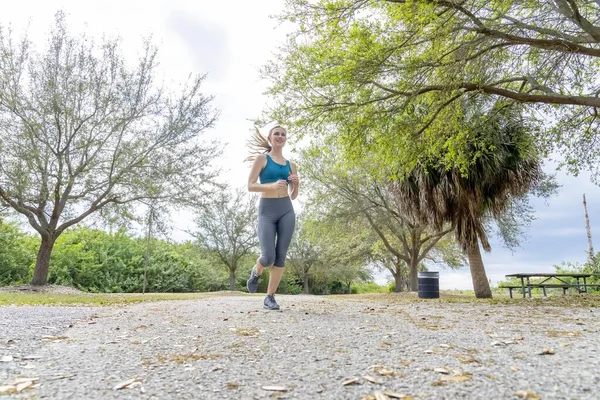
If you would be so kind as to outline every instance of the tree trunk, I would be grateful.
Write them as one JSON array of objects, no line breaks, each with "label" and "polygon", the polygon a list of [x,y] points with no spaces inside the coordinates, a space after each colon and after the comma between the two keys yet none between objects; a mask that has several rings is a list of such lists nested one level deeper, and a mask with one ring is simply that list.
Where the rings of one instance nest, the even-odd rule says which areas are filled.
[{"label": "tree trunk", "polygon": [[395,283],[395,292],[403,292],[404,280],[402,274],[402,272],[400,268],[398,268],[397,267],[395,275],[394,273]]},{"label": "tree trunk", "polygon": [[50,237],[46,239],[43,235],[41,242],[36,261],[35,269],[33,274],[32,285],[43,285],[47,284],[49,268],[50,259],[54,244],[56,239],[49,235]]},{"label": "tree trunk", "polygon": [[150,245],[152,234],[152,230],[153,214],[154,210],[153,206],[150,206],[149,214],[148,219],[148,229],[146,247],[144,267],[143,280],[143,288],[142,293],[145,294],[147,285],[147,272],[149,263]]},{"label": "tree trunk", "polygon": [[307,273],[304,273],[303,278],[303,283],[304,293],[306,294],[310,294],[309,281],[309,277]]},{"label": "tree trunk", "polygon": [[588,240],[588,254],[589,262],[592,268],[595,268],[596,262],[595,258],[595,254],[593,246],[592,236],[589,217],[587,208],[587,204],[585,194],[583,194],[583,202],[585,218],[587,236]]},{"label": "tree trunk", "polygon": [[418,291],[418,264],[417,259],[413,257],[410,261],[409,278],[409,291],[414,292]]},{"label": "tree trunk", "polygon": [[230,271],[230,275],[229,279],[230,283],[230,289],[231,291],[235,291],[236,287],[235,282],[236,284],[235,270],[231,269]]},{"label": "tree trunk", "polygon": [[467,252],[474,290],[476,298],[492,298],[492,294],[487,276],[485,270],[478,242],[474,245],[469,247],[468,252]]}]

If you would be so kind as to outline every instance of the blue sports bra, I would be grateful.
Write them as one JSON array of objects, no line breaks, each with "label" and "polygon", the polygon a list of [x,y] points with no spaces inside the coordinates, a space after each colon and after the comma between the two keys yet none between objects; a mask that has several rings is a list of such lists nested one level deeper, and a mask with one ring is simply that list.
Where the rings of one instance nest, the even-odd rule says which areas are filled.
[{"label": "blue sports bra", "polygon": [[286,160],[286,164],[284,165],[279,164],[272,160],[269,154],[266,154],[267,162],[265,166],[262,170],[259,175],[259,182],[263,184],[275,182],[279,180],[287,180],[289,175],[291,172],[290,160]]}]

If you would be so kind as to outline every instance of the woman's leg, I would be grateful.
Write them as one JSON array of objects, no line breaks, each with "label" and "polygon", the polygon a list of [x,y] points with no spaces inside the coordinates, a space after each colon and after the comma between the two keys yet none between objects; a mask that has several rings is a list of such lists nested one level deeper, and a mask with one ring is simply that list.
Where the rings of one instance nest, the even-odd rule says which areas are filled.
[{"label": "woman's leg", "polygon": [[276,292],[284,272],[285,260],[289,246],[290,245],[295,227],[295,215],[293,209],[282,216],[276,224],[277,232],[277,239],[275,247],[275,258],[273,266],[270,271],[269,282],[267,294],[272,296]]},{"label": "woman's leg", "polygon": [[248,292],[255,293],[258,289],[260,276],[262,275],[264,268],[270,267],[273,263],[275,259],[275,249],[276,225],[275,220],[272,215],[272,210],[269,210],[268,207],[264,207],[261,200],[261,205],[259,206],[258,221],[258,235],[261,251],[261,255],[257,260],[256,264],[251,271],[249,278],[246,285]]},{"label": "woman's leg", "polygon": [[276,252],[275,244],[277,229],[277,224],[269,214],[268,210],[259,210],[258,225],[258,237],[261,250],[261,255],[257,261],[256,269],[259,276],[261,274],[263,269],[271,266],[275,262]]},{"label": "woman's leg", "polygon": [[267,295],[274,295],[276,292],[279,285],[285,269],[284,267],[276,267],[274,266],[270,268],[268,288],[267,291]]},{"label": "woman's leg", "polygon": [[258,276],[262,275],[263,272],[265,268],[268,268],[260,263],[260,257],[259,257],[256,262],[255,266],[255,270]]}]

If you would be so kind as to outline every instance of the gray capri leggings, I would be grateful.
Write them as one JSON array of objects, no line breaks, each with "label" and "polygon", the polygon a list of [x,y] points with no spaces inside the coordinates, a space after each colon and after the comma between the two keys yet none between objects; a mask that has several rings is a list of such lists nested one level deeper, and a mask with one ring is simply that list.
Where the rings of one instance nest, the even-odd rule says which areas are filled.
[{"label": "gray capri leggings", "polygon": [[292,203],[289,197],[281,198],[261,198],[259,203],[258,220],[258,234],[261,250],[261,256],[258,261],[262,266],[267,267],[272,265],[276,267],[284,267],[287,252],[295,227],[295,215]]}]

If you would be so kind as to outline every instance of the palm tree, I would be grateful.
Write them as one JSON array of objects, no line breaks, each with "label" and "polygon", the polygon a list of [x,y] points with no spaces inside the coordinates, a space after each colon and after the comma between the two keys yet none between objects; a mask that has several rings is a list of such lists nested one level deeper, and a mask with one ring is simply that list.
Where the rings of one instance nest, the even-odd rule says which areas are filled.
[{"label": "palm tree", "polygon": [[542,179],[541,160],[535,149],[533,138],[521,120],[517,121],[504,115],[498,114],[487,120],[486,124],[473,133],[473,139],[466,150],[470,155],[478,154],[467,171],[461,171],[458,167],[448,168],[440,164],[421,163],[405,177],[396,183],[396,189],[399,197],[409,215],[426,223],[435,229],[441,230],[448,222],[453,226],[456,238],[468,258],[476,298],[491,298],[492,294],[481,255],[479,243],[485,251],[492,251],[484,225],[490,218],[497,218],[507,210],[512,200],[525,195]]}]

